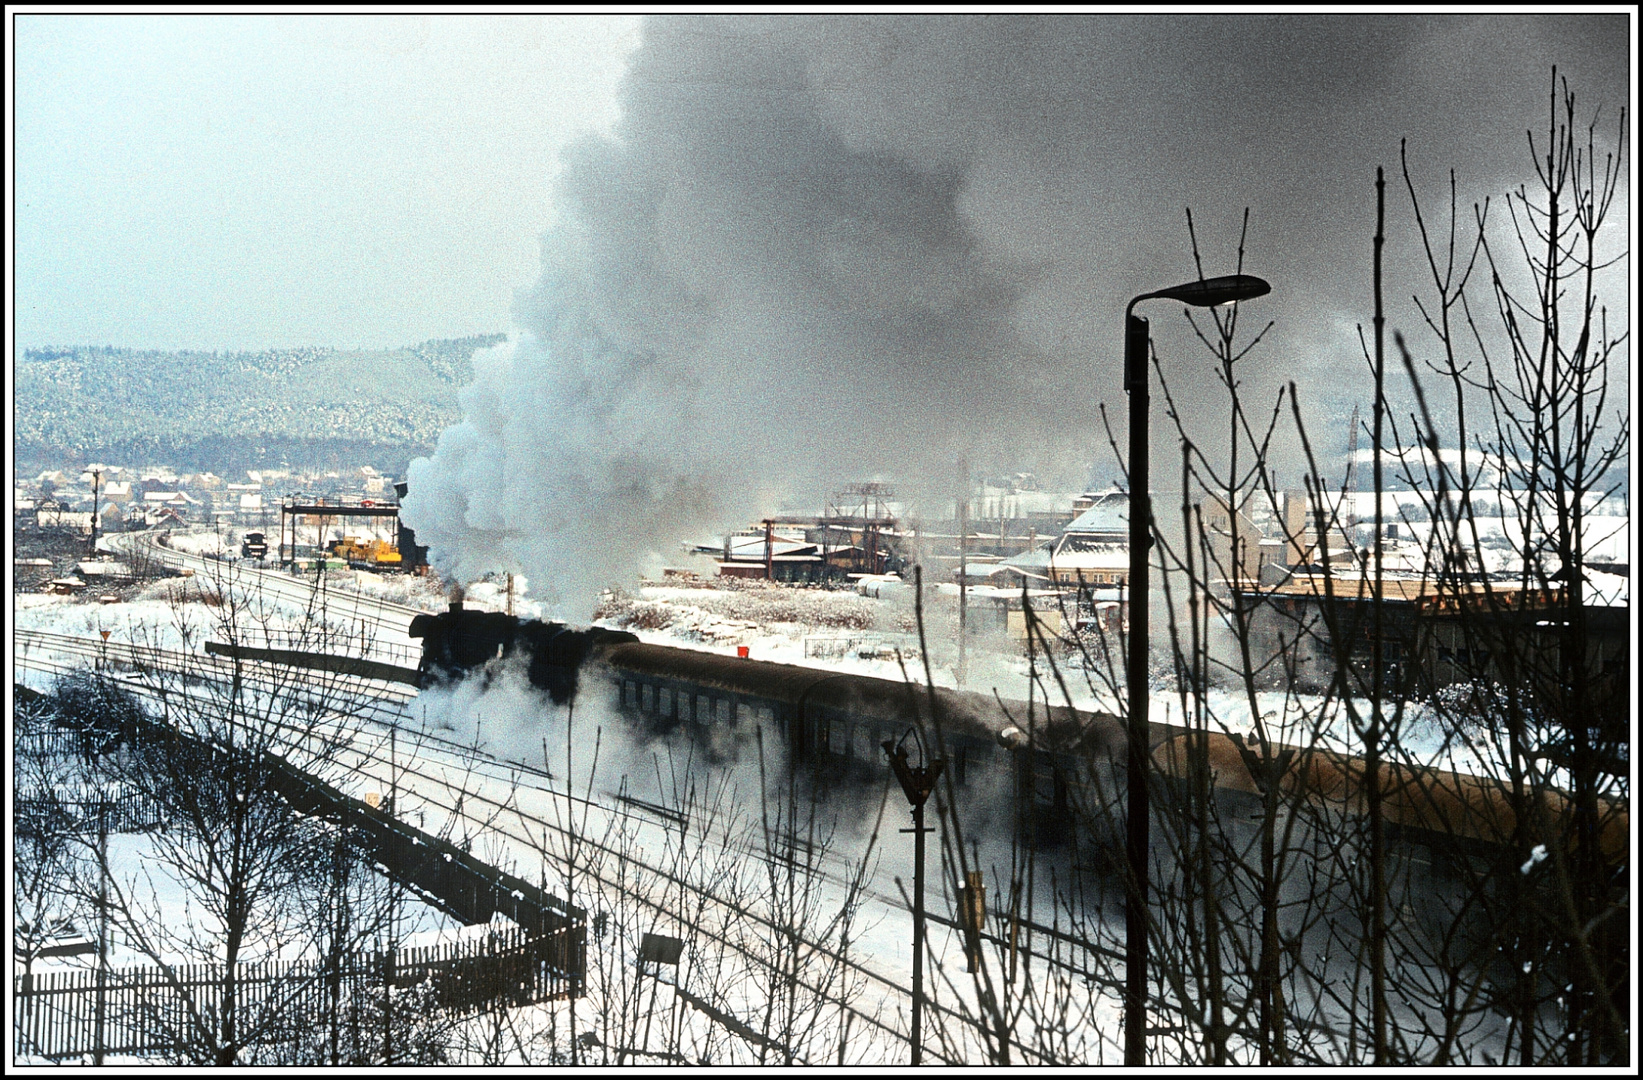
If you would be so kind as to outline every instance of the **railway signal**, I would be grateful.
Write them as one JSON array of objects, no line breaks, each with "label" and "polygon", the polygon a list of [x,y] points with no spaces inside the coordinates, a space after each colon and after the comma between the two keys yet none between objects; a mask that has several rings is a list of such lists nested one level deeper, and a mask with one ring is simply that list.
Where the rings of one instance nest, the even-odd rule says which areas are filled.
[{"label": "railway signal", "polygon": [[912,832],[915,838],[913,976],[912,998],[911,1063],[916,1066],[921,1064],[922,972],[924,933],[924,835],[932,830],[925,827],[923,821],[923,808],[945,766],[945,760],[940,758],[930,759],[920,743],[921,757],[926,764],[917,766],[909,765],[905,743],[908,735],[917,735],[910,729],[898,744],[886,739],[882,745],[889,758],[891,767],[911,805],[913,828],[901,832]]}]

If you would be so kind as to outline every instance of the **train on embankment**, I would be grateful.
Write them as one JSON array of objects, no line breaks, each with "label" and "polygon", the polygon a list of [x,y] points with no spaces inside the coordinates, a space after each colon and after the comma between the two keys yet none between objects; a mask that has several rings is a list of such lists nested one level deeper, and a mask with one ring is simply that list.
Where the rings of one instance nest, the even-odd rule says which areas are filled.
[{"label": "train on embankment", "polygon": [[[497,660],[524,663],[532,683],[561,705],[575,698],[582,679],[610,694],[616,711],[651,729],[683,728],[721,741],[760,726],[783,737],[793,759],[823,770],[863,773],[887,768],[885,746],[917,727],[959,787],[1014,792],[1030,809],[1036,837],[1057,838],[1090,805],[1092,777],[1109,807],[1116,807],[1124,785],[1127,730],[1117,715],[1037,705],[1029,722],[1026,703],[1003,702],[995,696],[641,642],[634,634],[602,628],[581,628],[465,609],[456,601],[449,612],[417,616],[408,632],[424,642],[418,680],[424,686],[451,681]],[[1394,762],[1379,765],[1381,804],[1388,827],[1406,841],[1463,853],[1522,859],[1523,851],[1556,835],[1572,835],[1572,800],[1554,789],[1539,792],[1539,811],[1496,779]],[[1246,817],[1261,805],[1266,773],[1275,772],[1286,804],[1302,803],[1352,816],[1365,811],[1365,759],[1319,748],[1273,747],[1269,757],[1236,736],[1156,723],[1150,724],[1151,753],[1165,782],[1162,793],[1182,790],[1196,767],[1208,767],[1221,814]],[[1600,809],[1596,843],[1608,863],[1619,866],[1628,854],[1629,818],[1625,804],[1606,799]]]}]

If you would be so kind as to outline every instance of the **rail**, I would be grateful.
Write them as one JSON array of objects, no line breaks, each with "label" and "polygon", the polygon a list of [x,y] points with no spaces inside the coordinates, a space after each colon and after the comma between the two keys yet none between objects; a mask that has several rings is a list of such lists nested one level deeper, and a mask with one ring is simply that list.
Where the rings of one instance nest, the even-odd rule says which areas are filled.
[{"label": "rail", "polygon": [[[30,630],[16,630],[13,635],[15,664],[20,667],[62,673],[96,667],[117,672],[154,672],[231,681],[271,690],[286,691],[305,683],[336,697],[393,701],[401,704],[415,698],[417,690],[383,679],[332,671],[319,672],[264,660],[222,656]],[[72,657],[80,663],[68,662],[54,657]]]},{"label": "rail", "polygon": [[423,609],[392,601],[363,592],[327,584],[322,577],[318,589],[314,581],[296,578],[275,570],[261,569],[246,565],[244,560],[229,562],[178,551],[158,542],[159,533],[124,533],[108,537],[108,546],[120,553],[138,549],[165,565],[193,570],[197,574],[220,577],[231,583],[237,578],[254,577],[261,588],[284,599],[303,604],[324,603],[334,597],[343,606],[352,608],[356,614],[403,630],[415,616],[428,613]]}]

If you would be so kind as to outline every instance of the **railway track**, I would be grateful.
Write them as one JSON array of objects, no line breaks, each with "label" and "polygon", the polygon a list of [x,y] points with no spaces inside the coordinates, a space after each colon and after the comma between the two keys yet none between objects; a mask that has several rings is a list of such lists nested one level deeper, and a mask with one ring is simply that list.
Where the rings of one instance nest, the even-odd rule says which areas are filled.
[{"label": "railway track", "polygon": [[160,543],[157,534],[142,532],[111,535],[106,542],[110,548],[123,554],[139,552],[169,567],[191,570],[197,575],[241,588],[255,581],[253,587],[274,598],[303,607],[311,606],[371,624],[390,632],[396,643],[410,640],[407,633],[411,619],[426,612],[421,609],[349,589],[326,585],[323,574],[314,581],[295,578],[280,572],[250,566],[242,561],[221,560],[175,550]]},{"label": "railway track", "polygon": [[[403,704],[416,694],[401,687],[396,700],[337,715],[368,719],[379,725],[374,745],[354,745],[353,772],[385,789],[394,788],[414,797],[431,824],[444,816],[446,830],[502,836],[517,861],[522,853],[547,861],[555,857],[545,850],[549,842],[577,846],[612,863],[603,872],[580,868],[578,876],[596,881],[610,903],[625,894],[665,920],[676,917],[666,898],[632,892],[633,881],[648,878],[654,889],[688,893],[725,916],[752,921],[773,934],[783,926],[765,914],[702,887],[631,852],[580,833],[568,823],[516,805],[521,789],[557,805],[568,802],[580,812],[592,811],[659,828],[638,806],[610,805],[545,785],[521,788],[523,777],[534,772],[548,781],[547,770],[534,770],[490,756],[474,761],[471,747],[405,729]],[[225,658],[34,631],[19,631],[18,664],[35,670],[66,672],[101,663],[107,672],[127,668],[120,681],[142,696],[157,697],[157,688],[139,675],[145,669],[227,681],[235,677],[235,664]],[[910,1002],[910,990],[893,978],[818,942],[813,947],[897,998]],[[907,1033],[866,1010],[843,1004],[856,1023],[868,1026],[898,1044],[906,1042]],[[293,765],[333,772],[342,761],[314,759],[300,742],[287,746]],[[502,800],[483,792],[473,781],[476,776],[507,784],[511,796]],[[279,686],[316,682],[314,673],[283,668]],[[414,752],[418,742],[437,746],[447,761],[430,762]],[[258,663],[241,661],[238,672],[245,685],[256,685]],[[302,741],[320,734],[279,722],[287,734]],[[750,963],[758,959],[745,947],[730,941],[731,949]],[[388,751],[402,732],[408,736],[404,754]],[[352,689],[374,693],[391,688],[369,683]],[[321,688],[332,692],[341,676],[326,676]],[[334,747],[334,739],[321,736],[321,741]],[[402,814],[414,808],[408,805],[395,809]]]},{"label": "railway track", "polygon": [[[330,697],[368,701],[366,707],[337,715],[369,720],[377,728],[375,745],[353,745],[355,774],[397,787],[404,783],[424,814],[431,812],[470,837],[487,833],[501,836],[516,860],[519,846],[548,866],[550,839],[563,850],[574,843],[612,863],[612,869],[579,871],[609,895],[626,894],[659,917],[674,918],[666,893],[678,889],[734,918],[751,920],[769,934],[782,933],[785,927],[766,914],[702,887],[640,855],[578,832],[555,813],[553,819],[520,806],[521,791],[567,809],[564,818],[595,811],[655,830],[690,830],[691,822],[678,810],[615,793],[603,793],[604,801],[577,796],[557,785],[551,771],[484,753],[478,748],[407,726],[405,706],[418,695],[414,689],[377,681],[165,649],[33,631],[17,631],[18,663],[39,670],[63,671],[98,663],[109,670],[164,670],[177,674],[286,688],[309,683]],[[911,990],[892,977],[821,943],[810,946],[874,985],[897,1006],[911,1005]],[[1032,948],[1030,943],[1016,945],[1019,955],[1063,969],[1089,985],[1120,995],[1123,981]],[[842,854],[829,851],[811,872],[836,887],[843,887],[852,863]],[[896,1044],[905,1043],[907,1032],[862,1009],[840,1003],[854,1018]],[[1063,939],[1112,961],[1115,951],[1036,923],[1026,928],[1049,939]],[[925,1008],[965,1030],[974,1030],[975,1020],[949,1005],[927,1000]],[[906,914],[906,899],[871,890],[865,898],[900,916]],[[630,890],[636,872],[663,890],[662,899]],[[735,842],[723,825],[714,833],[704,829],[697,837],[723,847]],[[507,798],[486,794],[475,781],[506,785]],[[936,912],[926,912],[932,922],[962,932],[960,925]],[[1014,1053],[1039,1059],[1033,1047],[1012,1038]],[[293,759],[294,765],[334,768],[340,762]],[[1153,1001],[1157,1012],[1179,1015],[1179,1010],[1163,1000]],[[751,964],[759,959],[732,941],[732,948]],[[138,678],[125,680],[135,691],[153,692]],[[282,725],[292,737],[313,737],[293,725]],[[405,735],[405,752],[384,753]],[[983,932],[983,940],[1003,945],[1001,936]],[[773,852],[750,852],[763,858],[777,858]]]},{"label": "railway track", "polygon": [[351,700],[388,701],[400,706],[416,697],[418,690],[398,683],[333,672],[319,672],[266,662],[30,630],[14,630],[14,663],[21,667],[62,674],[91,667],[138,673],[148,671],[227,681],[237,679],[259,689],[284,691],[294,686],[308,687]]}]

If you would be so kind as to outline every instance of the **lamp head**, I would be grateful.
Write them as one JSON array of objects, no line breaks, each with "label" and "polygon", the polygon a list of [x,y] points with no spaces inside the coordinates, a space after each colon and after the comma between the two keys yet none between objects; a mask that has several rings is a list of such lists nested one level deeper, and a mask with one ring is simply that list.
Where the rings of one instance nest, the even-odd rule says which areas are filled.
[{"label": "lamp head", "polygon": [[1208,307],[1255,298],[1269,293],[1271,288],[1267,281],[1251,275],[1237,274],[1194,281],[1152,293],[1150,297],[1176,300],[1195,306]]}]

